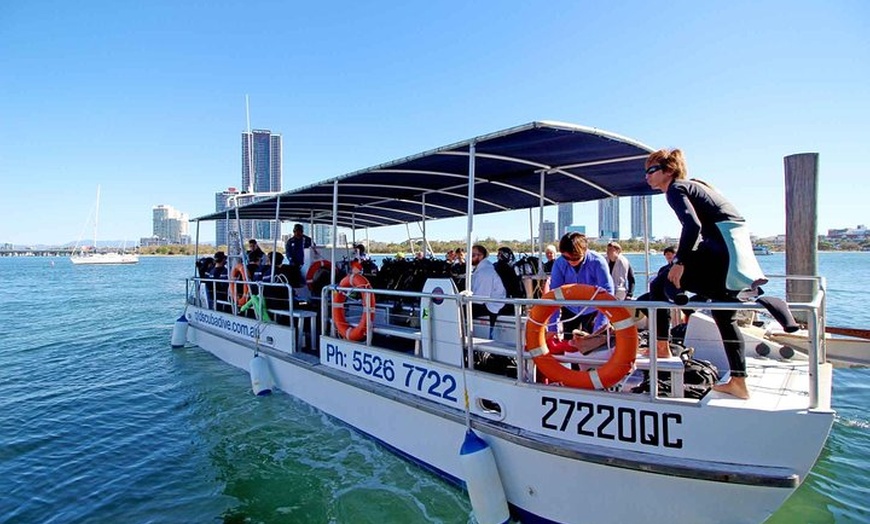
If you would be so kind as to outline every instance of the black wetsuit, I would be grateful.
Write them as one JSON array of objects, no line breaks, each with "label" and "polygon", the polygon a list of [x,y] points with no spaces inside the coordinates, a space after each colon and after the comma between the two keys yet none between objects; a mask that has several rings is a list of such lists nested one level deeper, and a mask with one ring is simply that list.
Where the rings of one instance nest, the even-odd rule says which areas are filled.
[{"label": "black wetsuit", "polygon": [[[224,282],[219,282],[215,284],[216,301],[225,302],[228,300],[227,295],[228,284]],[[215,265],[210,272],[210,278],[222,280],[227,280],[228,276],[228,270],[226,266],[219,266]],[[230,307],[222,303],[220,304],[216,304],[215,309],[219,311],[227,311],[231,309]],[[211,288],[209,285],[209,292]]]},{"label": "black wetsuit", "polygon": [[[716,223],[724,221],[745,221],[735,207],[713,188],[703,182],[695,180],[674,180],[666,192],[667,202],[676,214],[682,226],[680,241],[674,262],[684,266],[681,282],[682,290],[700,294],[714,301],[723,302],[736,301],[733,294],[725,288],[729,262],[728,248]],[[736,310],[713,310],[712,315],[722,338],[732,377],[746,377],[746,371],[743,341],[736,323]],[[665,299],[659,295],[657,299]]]},{"label": "black wetsuit", "polygon": [[304,249],[314,246],[312,239],[308,236],[303,234],[301,237],[292,236],[286,241],[285,248],[285,255],[288,264],[301,268],[304,264]]}]

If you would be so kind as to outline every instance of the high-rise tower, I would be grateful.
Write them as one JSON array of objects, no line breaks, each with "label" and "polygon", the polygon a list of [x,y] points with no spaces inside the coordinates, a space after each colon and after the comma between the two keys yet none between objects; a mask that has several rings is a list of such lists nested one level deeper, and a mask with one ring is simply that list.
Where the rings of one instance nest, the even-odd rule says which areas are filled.
[{"label": "high-rise tower", "polygon": [[188,215],[177,210],[171,206],[162,204],[152,207],[153,236],[161,241],[172,244],[190,244],[190,239],[188,232]]},{"label": "high-rise tower", "polygon": [[652,223],[651,196],[647,195],[645,196],[637,196],[631,197],[631,236],[634,238],[643,238],[645,230],[651,233],[652,229]]},{"label": "high-rise tower", "polygon": [[573,203],[563,203],[558,205],[558,231],[555,233],[558,240],[567,232],[569,226],[571,226],[573,222]]},{"label": "high-rise tower", "polygon": [[[256,129],[251,131],[243,131],[242,136],[242,192],[262,193],[267,192],[280,192],[282,181],[282,138],[280,134],[274,134],[267,130]],[[280,224],[274,221],[251,221],[251,226],[242,225],[243,232],[250,231],[246,236],[264,240],[271,240],[275,238],[280,238]]]},{"label": "high-rise tower", "polygon": [[548,243],[560,240],[556,236],[556,224],[550,221],[545,220],[542,224],[541,231],[542,238],[543,242]]},{"label": "high-rise tower", "polygon": [[[235,187],[231,187],[223,191],[215,193],[215,212],[225,211],[229,206],[229,199],[234,196],[238,195],[239,191]],[[229,246],[228,237],[229,224],[227,220],[222,219],[215,222],[215,231],[216,235],[215,242],[215,246]]]},{"label": "high-rise tower", "polygon": [[619,201],[618,197],[604,199],[599,201],[599,211],[598,215],[599,231],[599,238],[604,239],[620,239],[619,222]]}]

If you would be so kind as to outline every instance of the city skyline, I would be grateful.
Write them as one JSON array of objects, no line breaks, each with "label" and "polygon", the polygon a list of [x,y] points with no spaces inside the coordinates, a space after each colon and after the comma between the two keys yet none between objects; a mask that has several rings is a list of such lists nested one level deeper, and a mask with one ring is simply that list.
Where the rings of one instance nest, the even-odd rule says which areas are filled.
[{"label": "city skyline", "polygon": [[[820,238],[830,240],[851,240],[864,241],[870,238],[870,231],[862,224],[842,228],[831,228],[817,233]],[[82,242],[88,242],[93,239],[83,238],[79,240],[70,240],[54,243],[30,242],[13,243],[0,241],[0,250],[36,247],[45,248],[70,247]],[[751,234],[752,240],[771,241],[775,244],[784,242],[785,232],[764,236]],[[98,247],[114,247],[129,246],[129,240],[117,238],[98,241]],[[675,242],[680,237],[676,234],[651,237],[650,241],[663,242]],[[407,243],[407,239],[391,240],[370,236],[369,241],[374,242],[397,243]],[[430,237],[429,241],[463,241],[461,237]],[[569,228],[569,232],[578,232],[586,234],[586,228],[582,225],[574,225]],[[329,239],[331,226],[319,225],[327,231],[314,234]],[[527,241],[527,238],[506,238],[495,238],[499,241]],[[492,235],[477,235],[474,240],[484,239]],[[306,234],[309,234],[309,224],[303,224]],[[590,240],[601,241],[599,237],[589,236]],[[211,243],[205,240],[201,240],[202,245]],[[629,238],[620,238],[621,242]],[[363,240],[357,237],[357,242]],[[218,246],[227,244],[212,244]],[[345,234],[340,231],[340,236]],[[347,237],[349,243],[351,237]]]}]

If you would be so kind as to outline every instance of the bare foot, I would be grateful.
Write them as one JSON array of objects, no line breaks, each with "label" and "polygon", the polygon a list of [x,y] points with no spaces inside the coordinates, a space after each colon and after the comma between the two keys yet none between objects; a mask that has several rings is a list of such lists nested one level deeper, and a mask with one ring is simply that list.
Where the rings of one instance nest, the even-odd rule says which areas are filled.
[{"label": "bare foot", "polygon": [[741,399],[746,399],[750,398],[750,394],[745,382],[745,378],[741,377],[732,377],[727,383],[719,384],[713,386],[714,391],[725,393]]}]

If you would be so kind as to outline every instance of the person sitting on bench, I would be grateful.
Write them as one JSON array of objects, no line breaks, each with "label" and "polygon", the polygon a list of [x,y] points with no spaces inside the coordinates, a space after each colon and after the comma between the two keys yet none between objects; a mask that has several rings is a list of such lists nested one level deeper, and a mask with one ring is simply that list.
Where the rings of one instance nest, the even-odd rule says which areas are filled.
[{"label": "person sitting on bench", "polygon": [[[506,298],[507,294],[501,278],[496,271],[492,262],[487,259],[489,253],[483,245],[473,245],[471,255],[471,262],[474,268],[471,277],[471,290],[474,297]],[[492,302],[485,303],[472,303],[472,317],[489,317],[492,325],[495,321],[496,316],[502,311],[503,304]]]}]

